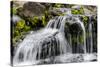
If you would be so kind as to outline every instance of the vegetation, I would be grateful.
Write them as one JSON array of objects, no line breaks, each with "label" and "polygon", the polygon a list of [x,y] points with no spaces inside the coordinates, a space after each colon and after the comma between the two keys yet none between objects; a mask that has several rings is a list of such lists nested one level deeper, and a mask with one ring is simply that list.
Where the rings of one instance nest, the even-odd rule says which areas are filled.
[{"label": "vegetation", "polygon": [[81,9],[72,9],[71,13],[72,11],[72,14],[78,15],[76,14],[80,14],[83,15],[84,13],[83,7],[79,8]]}]

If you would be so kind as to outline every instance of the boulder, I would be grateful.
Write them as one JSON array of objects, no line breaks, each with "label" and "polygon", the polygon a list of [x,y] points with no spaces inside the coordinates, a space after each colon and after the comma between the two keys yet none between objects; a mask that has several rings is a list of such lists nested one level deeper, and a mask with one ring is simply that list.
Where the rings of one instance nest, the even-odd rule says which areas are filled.
[{"label": "boulder", "polygon": [[23,7],[18,9],[19,11],[18,12],[20,13],[17,13],[21,16],[28,17],[41,16],[42,16],[45,11],[45,6],[39,3],[32,2],[28,2],[24,4]]},{"label": "boulder", "polygon": [[51,9],[50,8],[49,13],[54,16],[59,16],[60,14],[64,14],[63,13],[60,9]]}]

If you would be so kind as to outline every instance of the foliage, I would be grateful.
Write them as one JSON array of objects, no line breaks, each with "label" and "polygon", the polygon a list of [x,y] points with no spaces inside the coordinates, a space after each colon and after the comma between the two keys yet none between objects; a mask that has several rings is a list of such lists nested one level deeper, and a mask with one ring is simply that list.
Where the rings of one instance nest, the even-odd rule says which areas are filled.
[{"label": "foliage", "polygon": [[33,19],[34,24],[38,23],[38,17],[36,15]]},{"label": "foliage", "polygon": [[42,16],[42,23],[45,27],[46,25],[46,21],[44,20],[46,20],[45,16]]},{"label": "foliage", "polygon": [[12,9],[11,7],[12,13],[13,14],[15,14],[13,15],[17,14],[17,9],[18,8],[14,7]]},{"label": "foliage", "polygon": [[90,19],[86,16],[82,16],[82,21],[84,22],[85,26],[86,26],[89,20]]},{"label": "foliage", "polygon": [[16,28],[19,30],[23,29],[25,25],[25,21],[24,20],[20,20],[20,21],[16,23]]},{"label": "foliage", "polygon": [[59,8],[63,5],[62,4],[56,3],[54,6],[54,7]]},{"label": "foliage", "polygon": [[84,14],[84,11],[82,6],[80,9],[73,9],[72,8],[71,13],[76,15],[77,14]]},{"label": "foliage", "polygon": [[30,30],[31,30],[30,26],[27,26],[24,20],[22,20],[18,21],[15,25],[15,27],[13,27],[13,42],[14,44],[20,39],[23,37],[24,33],[29,31]]}]

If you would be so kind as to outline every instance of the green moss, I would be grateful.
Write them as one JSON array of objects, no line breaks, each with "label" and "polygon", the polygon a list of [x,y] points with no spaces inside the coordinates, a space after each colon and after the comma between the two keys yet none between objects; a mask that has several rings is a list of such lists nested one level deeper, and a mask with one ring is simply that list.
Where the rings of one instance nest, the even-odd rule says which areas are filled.
[{"label": "green moss", "polygon": [[59,8],[62,6],[61,4],[57,3],[54,5],[54,7]]},{"label": "green moss", "polygon": [[83,18],[82,21],[83,21],[86,26],[88,22],[88,17],[86,16],[81,17]]},{"label": "green moss", "polygon": [[73,14],[79,14],[79,11],[75,9],[70,12]]},{"label": "green moss", "polygon": [[17,8],[16,7],[12,7],[14,8],[11,8],[12,12],[13,15],[14,13],[14,16],[17,12]]},{"label": "green moss", "polygon": [[47,24],[45,16],[42,16],[42,22],[43,26],[47,26],[45,25]]},{"label": "green moss", "polygon": [[82,6],[79,11],[79,14],[84,14],[84,11]]},{"label": "green moss", "polygon": [[33,19],[34,24],[35,23],[38,23],[38,17],[36,15]]},{"label": "green moss", "polygon": [[87,21],[88,19],[85,15],[83,18],[84,21]]},{"label": "green moss", "polygon": [[28,19],[32,24],[33,27],[36,26],[37,23],[39,23],[39,19],[36,15],[35,17],[29,18]]},{"label": "green moss", "polygon": [[26,32],[30,30],[32,28],[29,26],[25,26],[24,28],[24,32],[25,30]]},{"label": "green moss", "polygon": [[19,41],[19,39],[23,39],[22,38],[24,34],[24,33],[28,32],[31,28],[31,27],[26,25],[24,20],[20,20],[20,21],[16,23],[15,27],[13,27],[13,39],[12,37],[13,44],[17,44],[15,43]]},{"label": "green moss", "polygon": [[84,14],[84,11],[82,6],[80,9],[73,9],[72,8],[71,13],[76,15],[77,14]]},{"label": "green moss", "polygon": [[21,35],[20,34],[18,30],[15,30],[14,33],[14,37]]},{"label": "green moss", "polygon": [[23,29],[25,25],[25,21],[24,20],[20,20],[18,23],[17,21],[16,28],[20,30],[21,29]]}]

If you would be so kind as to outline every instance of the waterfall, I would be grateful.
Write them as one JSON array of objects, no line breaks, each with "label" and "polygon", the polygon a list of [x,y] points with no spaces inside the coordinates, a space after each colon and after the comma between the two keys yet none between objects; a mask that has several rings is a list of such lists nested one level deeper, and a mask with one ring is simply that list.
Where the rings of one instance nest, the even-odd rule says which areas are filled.
[{"label": "waterfall", "polygon": [[[82,29],[84,38],[84,45],[83,50],[84,48],[84,52],[85,54],[87,50],[86,49],[86,35],[85,28],[83,22],[80,21],[79,17],[75,16],[58,16],[60,17],[55,17],[55,18],[50,20],[45,28],[41,30],[35,31],[27,35],[24,40],[20,43],[19,43],[16,52],[15,50],[14,60],[13,58],[13,63],[15,64],[23,62],[28,62],[33,64],[37,64],[35,63],[39,60],[41,60],[49,58],[53,58],[51,57],[56,58],[54,57],[59,56],[64,54],[68,55],[66,54],[72,53],[72,47],[71,34],[70,37],[70,44],[65,37],[64,29],[65,23],[74,24],[74,23],[79,24]],[[77,40],[78,42],[78,38],[77,36]],[[90,28],[91,30],[91,27]]]},{"label": "waterfall", "polygon": [[91,17],[89,17],[90,21],[89,22],[89,31],[90,43],[90,53],[94,52],[93,51],[93,40],[91,39],[93,39],[92,35],[93,37],[92,32],[92,24]]},{"label": "waterfall", "polygon": [[93,43],[92,36],[92,24],[90,22],[89,27],[90,31],[89,29],[90,35],[91,42],[90,40],[91,47],[89,48],[91,48],[90,52],[92,53],[93,49],[93,45],[92,41]]},{"label": "waterfall", "polygon": [[[86,50],[86,30],[85,30],[85,27],[84,24],[80,20],[78,20],[79,21],[78,23],[80,24],[83,31],[83,37],[84,37],[84,53],[86,54],[87,53],[87,50]],[[77,18],[78,19],[78,18]]]}]

